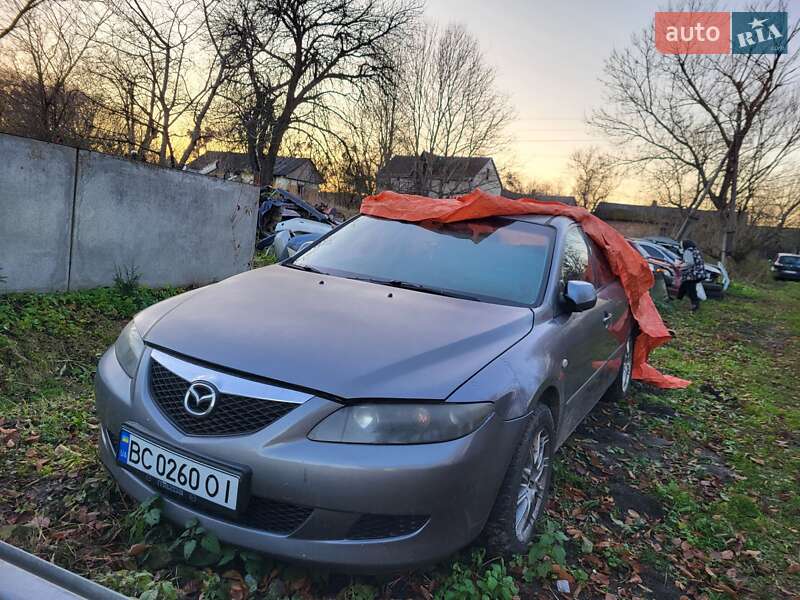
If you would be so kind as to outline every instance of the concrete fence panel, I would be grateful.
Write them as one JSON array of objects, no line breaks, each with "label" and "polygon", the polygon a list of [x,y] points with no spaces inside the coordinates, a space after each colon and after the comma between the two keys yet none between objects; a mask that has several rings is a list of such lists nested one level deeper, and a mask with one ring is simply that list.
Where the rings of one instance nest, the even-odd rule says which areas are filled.
[{"label": "concrete fence panel", "polygon": [[139,272],[141,283],[152,287],[198,285],[216,281],[248,269],[252,261],[256,230],[258,187],[175,170],[161,168],[93,152],[0,134],[0,293],[12,291],[56,291],[112,285],[116,272]]},{"label": "concrete fence panel", "polygon": [[67,287],[69,268],[69,250],[77,149],[33,140],[0,134],[0,277],[0,291],[34,291],[63,290]]},{"label": "concrete fence panel", "polygon": [[81,150],[79,154],[76,194],[70,290],[108,285],[113,280],[116,272],[135,269],[141,276],[140,283],[153,287],[210,283],[246,270],[252,260],[255,238],[257,187],[179,171],[163,169],[110,156]]}]

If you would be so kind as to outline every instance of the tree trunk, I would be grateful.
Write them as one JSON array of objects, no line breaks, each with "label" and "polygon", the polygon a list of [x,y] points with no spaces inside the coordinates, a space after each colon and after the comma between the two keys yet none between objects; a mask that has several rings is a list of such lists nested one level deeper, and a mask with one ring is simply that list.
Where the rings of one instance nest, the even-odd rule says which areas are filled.
[{"label": "tree trunk", "polygon": [[276,161],[282,142],[283,138],[289,126],[288,118],[280,118],[275,124],[266,154],[261,162],[261,180],[260,185],[265,186],[265,185],[274,186],[274,169]]}]

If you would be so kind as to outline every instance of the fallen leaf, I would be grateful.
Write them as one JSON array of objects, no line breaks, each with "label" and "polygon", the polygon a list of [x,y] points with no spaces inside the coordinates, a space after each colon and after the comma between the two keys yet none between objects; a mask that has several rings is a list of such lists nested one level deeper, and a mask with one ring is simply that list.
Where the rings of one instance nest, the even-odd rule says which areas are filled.
[{"label": "fallen leaf", "polygon": [[29,522],[30,525],[43,529],[48,527],[52,521],[48,517],[36,515]]},{"label": "fallen leaf", "polygon": [[147,550],[150,546],[149,544],[137,543],[132,546],[129,550],[129,555],[136,557],[140,555]]}]

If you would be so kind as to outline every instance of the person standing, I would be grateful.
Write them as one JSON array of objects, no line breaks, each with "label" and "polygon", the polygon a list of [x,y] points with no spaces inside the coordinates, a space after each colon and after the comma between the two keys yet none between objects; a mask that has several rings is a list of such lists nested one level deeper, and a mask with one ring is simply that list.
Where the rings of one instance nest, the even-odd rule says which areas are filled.
[{"label": "person standing", "polygon": [[678,291],[677,298],[680,301],[686,294],[690,299],[693,311],[699,310],[699,299],[697,293],[697,285],[705,280],[705,265],[702,255],[694,242],[690,240],[682,240],[681,245],[683,263],[681,269],[682,281]]}]

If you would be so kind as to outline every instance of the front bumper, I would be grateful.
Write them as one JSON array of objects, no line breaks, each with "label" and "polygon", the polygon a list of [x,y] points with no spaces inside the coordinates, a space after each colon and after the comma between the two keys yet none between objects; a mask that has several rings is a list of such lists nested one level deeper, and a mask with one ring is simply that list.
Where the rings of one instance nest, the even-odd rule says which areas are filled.
[{"label": "front bumper", "polygon": [[158,492],[138,476],[116,464],[113,437],[125,422],[190,453],[252,468],[251,496],[281,511],[288,507],[301,508],[301,518],[293,523],[291,531],[270,531],[253,525],[252,521],[203,512],[172,497],[163,498],[164,516],[181,525],[193,517],[224,541],[282,558],[352,571],[395,570],[437,561],[469,543],[482,531],[525,421],[505,421],[493,416],[473,434],[454,441],[425,445],[381,446],[313,442],[306,438],[309,429],[341,405],[315,396],[260,431],[247,435],[216,437],[189,436],[176,429],[155,404],[148,391],[149,350],[145,352],[135,383],[122,371],[111,349],[101,358],[96,379],[97,412],[101,422],[100,457],[124,491],[140,502]]},{"label": "front bumper", "polygon": [[773,268],[773,275],[775,279],[790,280],[800,280],[800,270],[782,270],[778,268]]}]

